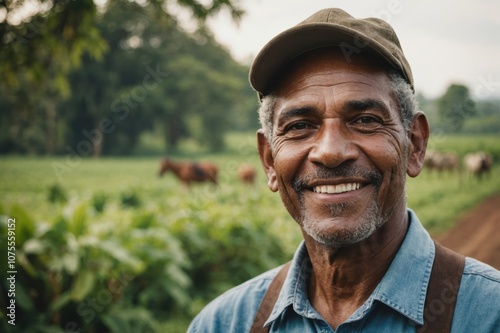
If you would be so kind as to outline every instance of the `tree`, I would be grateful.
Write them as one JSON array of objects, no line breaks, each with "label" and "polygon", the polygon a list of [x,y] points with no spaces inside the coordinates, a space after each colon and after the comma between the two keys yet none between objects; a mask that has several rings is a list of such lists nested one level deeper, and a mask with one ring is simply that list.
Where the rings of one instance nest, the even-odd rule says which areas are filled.
[{"label": "tree", "polygon": [[[248,69],[234,61],[226,50],[219,45],[207,30],[200,30],[193,35],[182,32],[173,18],[156,19],[154,9],[131,3],[124,5],[111,5],[98,23],[100,33],[109,45],[109,49],[100,60],[84,57],[83,66],[71,72],[70,81],[73,94],[61,108],[66,112],[66,122],[72,130],[67,131],[67,141],[71,147],[80,146],[82,153],[97,156],[104,154],[129,154],[137,144],[141,133],[152,128],[163,133],[167,147],[175,150],[180,139],[190,137],[211,150],[221,150],[224,146],[224,134],[231,125],[245,111],[245,95],[255,102],[255,93],[248,92],[247,75]],[[103,120],[109,123],[109,131],[101,129]],[[92,149],[83,149],[91,145]]]},{"label": "tree", "polygon": [[[100,14],[97,6],[94,0],[40,0],[36,2],[25,0],[5,0],[0,2],[0,12],[4,14],[3,20],[0,16],[0,41],[1,45],[0,60],[0,74],[6,86],[15,87],[20,85],[19,73],[28,73],[28,79],[34,83],[42,83],[48,76],[54,79],[56,89],[63,94],[68,93],[68,89],[65,75],[72,68],[76,67],[80,64],[83,54],[87,53],[99,58],[108,48],[95,24],[96,17]],[[206,19],[224,9],[228,10],[235,21],[239,20],[244,12],[232,0],[210,0],[204,5],[195,0],[176,0],[177,5],[189,9],[199,26],[203,28]],[[140,1],[142,7],[151,7],[158,17],[169,16],[165,0]],[[100,9],[106,12],[106,6],[113,6],[116,2],[120,5],[125,5],[131,1],[125,0],[108,0],[105,7]],[[33,13],[20,22],[18,18],[24,11]]]},{"label": "tree", "polygon": [[465,120],[476,113],[476,107],[475,102],[471,99],[469,91],[466,86],[459,84],[451,84],[447,89],[444,95],[438,99],[438,110],[446,130],[449,131],[456,132],[460,131],[463,126]]},{"label": "tree", "polygon": [[[157,51],[146,43],[159,35],[158,31],[150,31],[152,27],[162,26],[162,33],[169,36],[172,30],[177,30],[175,22],[167,16],[157,17],[153,8],[132,3],[114,4],[109,6],[107,11],[96,22],[100,34],[109,46],[109,51],[105,53],[101,59],[95,59],[87,56],[83,57],[83,66],[72,70],[69,75],[72,94],[62,105],[61,109],[67,112],[65,120],[71,128],[66,135],[68,144],[73,148],[86,141],[92,147],[85,153],[97,157],[103,154],[123,154],[132,149],[137,144],[141,131],[150,127],[152,122],[144,111],[151,89],[146,89],[159,84],[154,81],[145,83],[145,76],[150,72],[155,71],[154,64],[158,64]],[[141,45],[143,40],[145,45]]]},{"label": "tree", "polygon": [[[143,52],[144,47],[134,51],[134,42],[141,40],[141,32],[145,27],[137,20],[131,20],[131,25],[124,24],[115,31],[110,26],[103,28],[103,16],[112,15],[111,9],[132,7],[140,13],[147,13],[150,22],[161,22],[164,26],[175,21],[165,9],[166,0],[140,1],[140,5],[126,0],[109,0],[104,7],[98,8],[93,0],[38,0],[38,5],[23,21],[15,20],[20,13],[35,2],[20,0],[0,1],[0,13],[4,13],[4,18],[0,17],[0,90],[0,105],[4,106],[2,117],[2,132],[0,136],[0,152],[33,152],[33,146],[43,143],[45,147],[37,148],[34,152],[46,151],[50,154],[61,148],[60,139],[62,135],[71,135],[76,126],[76,135],[71,139],[73,143],[82,140],[82,123],[87,133],[96,134],[103,119],[107,119],[110,107],[123,94],[131,93],[125,89],[133,88],[140,78],[144,78],[144,65],[141,73],[132,70],[138,66],[131,66],[132,56],[126,59],[121,51],[128,46],[131,53],[145,62],[151,53]],[[205,19],[223,9],[227,9],[236,21],[244,13],[230,0],[210,0],[203,5],[194,0],[177,0],[177,5],[189,9],[203,31]],[[130,146],[135,142],[145,123],[145,115],[137,112],[121,127],[128,132],[113,131],[114,136],[107,136]],[[106,150],[105,140],[97,140],[98,136],[93,136],[93,154],[97,155]],[[125,60],[122,68],[133,69],[115,77],[111,67],[116,70],[119,66],[115,61]],[[84,71],[89,70],[87,82],[78,70],[85,61]],[[67,104],[61,103],[70,97],[73,92],[76,97]],[[112,116],[122,118],[126,110],[116,113]],[[152,40],[145,40],[146,44],[153,48]],[[119,24],[120,20],[111,20],[111,24]],[[72,105],[74,110],[65,108]],[[114,45],[108,41],[118,41]]]}]

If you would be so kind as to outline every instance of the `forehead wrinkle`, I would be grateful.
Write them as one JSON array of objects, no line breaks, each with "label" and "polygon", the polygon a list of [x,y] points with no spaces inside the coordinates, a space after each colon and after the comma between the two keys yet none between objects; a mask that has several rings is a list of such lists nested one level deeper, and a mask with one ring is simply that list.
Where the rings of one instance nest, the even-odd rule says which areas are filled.
[{"label": "forehead wrinkle", "polygon": [[[308,90],[307,89],[316,87],[321,88],[330,88],[331,96],[337,95],[341,95],[346,93],[359,92],[364,92],[362,86],[371,88],[375,87],[380,93],[384,93],[384,89],[381,89],[380,84],[372,84],[365,82],[360,82],[356,80],[349,80],[351,81],[335,82],[311,82],[309,83],[284,92],[283,97],[287,99],[295,99],[300,100],[301,95],[307,98],[307,97],[317,95],[319,99],[324,97],[320,93],[316,93],[312,94],[304,90]],[[342,89],[338,90],[339,86],[343,86],[344,85],[351,85],[350,87],[348,86]]]},{"label": "forehead wrinkle", "polygon": [[[342,70],[325,70],[323,69],[305,73],[297,73],[300,78],[297,82],[315,81],[315,79],[320,77],[331,76],[336,82],[330,82],[330,84],[355,83],[362,83],[354,77],[360,76],[364,79],[368,79],[374,86],[378,86],[380,83],[377,78],[381,75],[387,75],[383,72],[369,72],[352,69]],[[309,84],[305,85],[309,87]],[[368,83],[363,83],[368,85]]]}]

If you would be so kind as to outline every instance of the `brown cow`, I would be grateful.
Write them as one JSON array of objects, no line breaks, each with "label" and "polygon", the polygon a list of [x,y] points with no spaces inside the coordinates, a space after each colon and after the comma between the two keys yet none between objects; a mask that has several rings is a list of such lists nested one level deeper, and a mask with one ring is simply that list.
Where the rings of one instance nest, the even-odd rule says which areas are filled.
[{"label": "brown cow", "polygon": [[202,162],[198,163],[192,162],[174,162],[168,159],[164,159],[161,163],[159,174],[160,178],[166,171],[171,170],[188,188],[191,184],[191,182],[203,182],[208,181],[217,184],[218,167],[215,164],[207,162]]},{"label": "brown cow", "polygon": [[256,168],[253,166],[249,164],[241,164],[238,170],[238,176],[241,182],[245,183],[246,184],[254,184],[256,176]]},{"label": "brown cow", "polygon": [[455,171],[460,172],[460,160],[457,154],[453,153],[443,153],[435,151],[427,151],[424,161],[424,166],[429,170],[436,170],[440,173],[446,170],[451,171]]}]

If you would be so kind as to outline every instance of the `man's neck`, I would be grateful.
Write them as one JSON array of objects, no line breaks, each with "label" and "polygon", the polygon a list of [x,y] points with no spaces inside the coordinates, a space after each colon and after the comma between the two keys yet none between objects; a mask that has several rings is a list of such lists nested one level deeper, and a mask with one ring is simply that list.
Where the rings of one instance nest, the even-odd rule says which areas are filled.
[{"label": "man's neck", "polygon": [[308,298],[315,309],[334,329],[347,319],[366,301],[383,277],[397,252],[406,234],[408,226],[407,212],[396,220],[388,221],[383,226],[367,239],[353,245],[332,249],[316,243],[310,237],[305,237],[306,244],[312,264],[313,270],[308,282]]}]

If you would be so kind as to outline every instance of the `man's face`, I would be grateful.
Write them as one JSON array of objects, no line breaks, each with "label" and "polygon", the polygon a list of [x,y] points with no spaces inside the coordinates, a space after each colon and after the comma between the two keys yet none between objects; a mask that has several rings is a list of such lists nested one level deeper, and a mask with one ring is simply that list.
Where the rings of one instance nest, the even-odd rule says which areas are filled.
[{"label": "man's face", "polygon": [[279,191],[283,202],[290,214],[300,225],[305,233],[321,244],[329,246],[339,246],[357,243],[366,238],[394,216],[401,217],[401,212],[406,209],[405,190],[405,180],[410,149],[410,141],[403,127],[396,100],[391,93],[390,82],[387,74],[376,65],[363,61],[347,63],[341,53],[325,51],[307,57],[292,67],[276,91],[277,101],[274,108],[272,150],[260,133],[259,137],[259,151],[269,179],[269,187],[274,191]]}]

